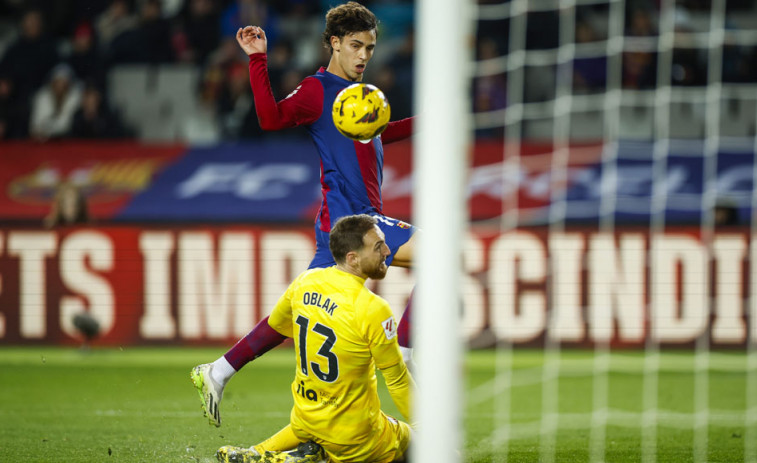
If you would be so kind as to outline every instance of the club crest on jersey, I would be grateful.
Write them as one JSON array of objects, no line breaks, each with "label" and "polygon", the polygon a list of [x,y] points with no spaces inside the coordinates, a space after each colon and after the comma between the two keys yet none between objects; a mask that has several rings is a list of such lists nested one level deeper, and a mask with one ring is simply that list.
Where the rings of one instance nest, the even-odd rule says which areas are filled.
[{"label": "club crest on jersey", "polygon": [[411,227],[409,224],[402,221],[397,221],[397,226],[403,229],[410,229]]},{"label": "club crest on jersey", "polygon": [[396,336],[397,332],[397,327],[394,319],[395,318],[391,317],[381,323],[384,330],[387,339],[390,340]]}]

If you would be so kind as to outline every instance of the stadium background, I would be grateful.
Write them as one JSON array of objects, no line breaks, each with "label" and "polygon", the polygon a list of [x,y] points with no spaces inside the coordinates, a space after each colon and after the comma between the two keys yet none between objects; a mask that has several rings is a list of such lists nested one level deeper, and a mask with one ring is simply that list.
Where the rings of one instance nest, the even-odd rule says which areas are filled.
[{"label": "stadium background", "polygon": [[[0,256],[3,290],[0,294],[0,338],[4,344],[78,342],[69,318],[81,311],[90,311],[104,326],[101,343],[115,345],[150,342],[231,342],[264,316],[296,273],[306,267],[313,250],[311,219],[319,204],[317,157],[308,143],[276,142],[215,145],[211,147],[159,146],[128,142],[63,141],[45,144],[5,143],[0,212],[6,219],[0,231],[4,251]],[[554,233],[538,221],[550,197],[532,186],[544,172],[538,167],[525,173],[535,181],[522,187],[523,215],[538,223],[516,231],[501,231],[489,221],[502,215],[502,180],[496,158],[500,151],[487,142],[479,142],[471,178],[471,214],[476,220],[464,245],[464,314],[461,325],[471,345],[483,347],[498,339],[525,343],[540,342],[545,331],[547,300],[556,301],[563,341],[587,346],[607,329],[596,324],[616,316],[619,329],[610,329],[612,342],[642,346],[648,329],[645,307],[651,299],[670,306],[669,323],[660,324],[660,341],[689,346],[707,329],[710,312],[701,288],[712,287],[713,343],[742,346],[755,328],[745,316],[745,301],[749,293],[749,227],[735,223],[718,227],[714,242],[712,282],[703,281],[708,250],[697,222],[699,211],[689,207],[691,197],[701,193],[701,182],[682,183],[682,208],[671,206],[670,215],[683,217],[654,239],[643,210],[625,214],[627,222],[612,234],[598,229],[585,214],[601,200],[591,183],[574,183],[577,219],[564,232]],[[93,224],[42,228],[56,186],[49,179],[80,178],[88,197]],[[386,214],[410,220],[410,145],[388,147],[384,196]],[[401,312],[413,283],[409,272],[398,268],[375,287]],[[651,289],[651,264],[658,273],[671,276],[678,290]],[[743,163],[744,154],[732,154],[737,163],[723,166],[723,177],[751,171],[752,165]],[[645,179],[639,175],[628,199],[649,195]],[[595,311],[607,301],[618,290],[617,313]],[[589,181],[599,168],[588,161],[575,166]],[[553,264],[567,272],[547,278],[549,248]],[[671,252],[651,255],[649,248],[660,245]],[[597,147],[584,146],[577,149],[590,155]],[[530,260],[531,268],[516,267],[521,260]],[[749,184],[734,182],[734,194]],[[617,290],[614,281],[620,274],[623,286]],[[536,144],[534,158],[545,157]]]},{"label": "stadium background", "polygon": [[[303,129],[266,134],[257,127],[244,58],[232,38],[238,24],[260,23],[268,30],[272,81],[279,98],[325,60],[318,38],[325,4],[302,2],[212,1],[2,2],[0,80],[5,82],[0,123],[3,128],[0,204],[3,283],[0,343],[77,342],[67,317],[84,309],[100,315],[106,328],[100,343],[229,341],[267,313],[283,286],[304,264],[312,249],[310,224],[319,204],[317,157]],[[499,339],[523,343],[540,342],[546,329],[545,311],[554,300],[560,321],[569,324],[561,340],[587,346],[595,340],[595,309],[606,301],[591,295],[612,291],[610,279],[597,279],[585,262],[606,243],[606,230],[600,229],[602,192],[599,186],[609,167],[603,160],[603,113],[597,109],[572,113],[565,183],[565,233],[557,237],[564,251],[558,265],[571,269],[572,278],[559,282],[547,274],[548,226],[554,200],[554,120],[524,118],[518,167],[505,162],[504,129],[491,124],[506,105],[506,73],[496,71],[498,58],[508,49],[508,20],[480,20],[477,29],[477,69],[471,83],[471,108],[478,123],[468,184],[471,229],[464,258],[466,268],[464,330],[471,345],[486,346]],[[709,309],[689,282],[700,277],[707,244],[700,239],[706,212],[701,205],[708,183],[704,157],[705,107],[694,94],[706,92],[706,56],[686,49],[673,54],[673,85],[692,89],[691,101],[671,102],[671,142],[666,153],[665,236],[655,238],[686,250],[663,259],[666,270],[681,267],[676,294],[650,291],[652,199],[654,176],[654,108],[644,104],[622,107],[618,150],[614,245],[619,261],[639,262],[625,277],[634,297],[624,291],[618,302],[621,329],[612,331],[611,341],[641,346],[650,328],[644,306],[655,298],[679,307],[663,330],[687,327],[681,335],[660,337],[660,341],[688,345],[706,330]],[[748,243],[754,163],[755,100],[733,96],[723,108],[717,167],[718,206],[730,210],[721,242],[738,246],[713,255],[713,281],[715,344],[742,345],[754,328],[744,315],[749,283]],[[395,118],[410,115],[412,95],[413,2],[369,2],[381,20],[380,45],[366,77],[387,92]],[[407,142],[387,147],[383,198],[387,215],[411,221],[412,145]],[[40,228],[59,183],[75,183],[87,198],[92,223],[82,228]],[[47,132],[31,123],[39,97],[59,74],[69,77],[70,130]],[[742,93],[757,81],[755,46],[725,47],[722,81],[744,84]],[[575,44],[591,44],[607,37],[608,4],[591,2],[576,7]],[[573,94],[601,97],[606,85],[606,55],[574,59]],[[624,90],[655,90],[655,58],[639,52],[624,54]],[[529,13],[526,46],[536,54],[557,45],[555,9]],[[522,102],[538,104],[555,98],[555,66],[525,66],[527,82]],[[656,34],[658,4],[633,0],[625,4],[627,36],[639,38]],[[676,2],[675,30],[696,31],[707,21],[709,6],[701,2]],[[413,277],[401,270],[377,288],[401,311]],[[729,27],[747,28],[757,22],[757,12],[751,2],[727,2]],[[113,121],[114,127],[87,125],[81,91],[101,93],[98,120]],[[515,234],[500,225],[515,203],[522,230]],[[243,265],[244,277],[233,279],[238,263],[223,258],[244,252],[252,261]],[[514,264],[531,252],[539,263],[532,271]],[[211,307],[221,307],[220,327],[209,326]],[[150,288],[159,288],[156,278],[170,290],[150,297]],[[507,243],[518,242],[522,251],[510,252]],[[554,293],[555,284],[575,290]]]}]

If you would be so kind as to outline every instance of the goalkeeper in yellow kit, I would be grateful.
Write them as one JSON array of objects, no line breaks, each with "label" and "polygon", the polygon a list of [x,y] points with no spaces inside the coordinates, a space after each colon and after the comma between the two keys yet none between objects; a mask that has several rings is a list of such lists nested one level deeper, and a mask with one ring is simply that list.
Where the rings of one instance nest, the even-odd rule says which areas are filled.
[{"label": "goalkeeper in yellow kit", "polygon": [[[323,457],[320,446],[330,462],[389,462],[402,460],[409,444],[410,428],[408,424],[385,415],[381,410],[377,391],[376,366],[381,370],[394,403],[405,418],[410,422],[410,398],[414,383],[402,357],[396,337],[396,323],[388,303],[365,287],[366,278],[382,279],[387,272],[386,258],[390,253],[375,218],[367,215],[354,215],[341,218],[330,231],[330,248],[337,266],[308,270],[297,277],[277,303],[269,319],[269,325],[282,334],[294,339],[297,366],[292,388],[294,402],[289,425],[268,440],[251,448],[223,447],[217,453],[219,460],[232,462],[271,461],[291,462],[320,461]],[[299,446],[298,450],[292,453],[282,452]]]}]

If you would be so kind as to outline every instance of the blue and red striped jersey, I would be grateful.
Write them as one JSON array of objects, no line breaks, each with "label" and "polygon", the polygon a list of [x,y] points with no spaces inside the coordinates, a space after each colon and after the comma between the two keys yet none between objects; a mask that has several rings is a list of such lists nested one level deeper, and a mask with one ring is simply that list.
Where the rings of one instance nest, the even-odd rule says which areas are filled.
[{"label": "blue and red striped jersey", "polygon": [[254,95],[257,115],[261,126],[264,130],[276,130],[297,126],[306,126],[320,156],[322,201],[316,220],[319,229],[328,233],[333,223],[342,216],[363,213],[382,213],[381,187],[383,178],[383,143],[389,143],[409,137],[412,130],[412,118],[391,122],[382,135],[367,142],[353,141],[337,131],[332,118],[332,105],[337,93],[354,82],[342,78],[328,72],[322,67],[315,75],[305,78],[295,90],[280,102],[275,101],[271,88],[267,70],[267,58],[265,54],[254,54],[249,57],[250,80]]}]

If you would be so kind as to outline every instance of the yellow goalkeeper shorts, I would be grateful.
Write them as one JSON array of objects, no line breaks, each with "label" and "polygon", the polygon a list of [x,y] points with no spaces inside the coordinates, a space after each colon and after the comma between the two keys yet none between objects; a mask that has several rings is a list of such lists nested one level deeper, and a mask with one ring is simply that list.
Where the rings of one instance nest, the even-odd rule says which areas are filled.
[{"label": "yellow goalkeeper shorts", "polygon": [[369,441],[346,445],[331,443],[313,436],[306,432],[293,426],[294,433],[302,440],[312,440],[322,446],[329,458],[329,463],[351,463],[355,462],[386,463],[401,459],[407,450],[410,440],[411,429],[408,424],[382,413],[384,426],[376,430]]}]

